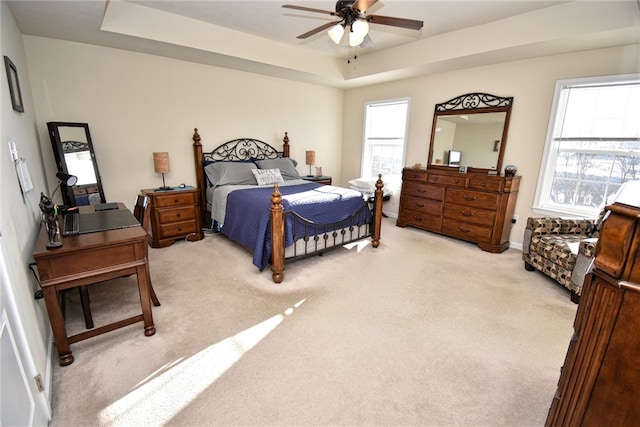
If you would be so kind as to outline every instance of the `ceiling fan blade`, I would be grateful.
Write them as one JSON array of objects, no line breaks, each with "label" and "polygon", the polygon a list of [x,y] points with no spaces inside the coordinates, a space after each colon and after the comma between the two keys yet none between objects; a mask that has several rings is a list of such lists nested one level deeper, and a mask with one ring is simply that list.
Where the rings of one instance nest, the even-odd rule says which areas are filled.
[{"label": "ceiling fan blade", "polygon": [[329,22],[318,27],[296,37],[299,39],[305,39],[322,31],[334,26],[335,25],[341,22],[342,21],[338,21],[334,22]]},{"label": "ceiling fan blade", "polygon": [[398,27],[415,30],[420,30],[423,26],[423,21],[414,20],[402,18],[391,17],[376,15],[366,15],[366,21],[370,23],[393,26]]},{"label": "ceiling fan blade", "polygon": [[336,16],[336,13],[332,11],[329,11],[312,8],[301,6],[285,4],[286,5],[282,5],[283,8],[287,8],[292,9],[319,13],[328,14],[332,16]]},{"label": "ceiling fan blade", "polygon": [[352,5],[352,9],[356,9],[363,13],[376,3],[379,1],[377,0],[356,0],[354,4]]}]

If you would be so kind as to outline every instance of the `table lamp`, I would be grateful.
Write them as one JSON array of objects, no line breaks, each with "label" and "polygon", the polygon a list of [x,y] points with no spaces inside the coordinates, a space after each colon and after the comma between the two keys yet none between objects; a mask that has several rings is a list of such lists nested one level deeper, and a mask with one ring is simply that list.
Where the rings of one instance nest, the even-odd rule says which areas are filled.
[{"label": "table lamp", "polygon": [[156,190],[169,190],[172,188],[167,186],[166,187],[164,174],[170,172],[170,165],[169,156],[168,152],[154,152],[153,154],[154,168],[156,173],[162,173],[163,185]]},{"label": "table lamp", "polygon": [[312,170],[312,166],[315,165],[315,151],[307,151],[305,152],[305,156],[306,162],[305,160],[306,165],[309,165],[309,175],[307,176],[313,176],[311,170]]}]

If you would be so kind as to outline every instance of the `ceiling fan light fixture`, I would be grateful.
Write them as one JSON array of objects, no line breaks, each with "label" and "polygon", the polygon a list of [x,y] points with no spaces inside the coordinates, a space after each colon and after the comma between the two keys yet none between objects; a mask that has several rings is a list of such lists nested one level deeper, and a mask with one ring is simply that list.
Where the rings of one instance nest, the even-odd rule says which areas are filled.
[{"label": "ceiling fan light fixture", "polygon": [[349,33],[349,45],[353,47],[358,46],[363,43],[364,39],[367,35],[369,30],[369,26],[367,22],[362,20],[355,20],[351,25],[351,30]]},{"label": "ceiling fan light fixture", "polygon": [[336,44],[340,44],[340,42],[344,34],[344,28],[341,24],[337,24],[328,30],[328,34],[331,40]]}]

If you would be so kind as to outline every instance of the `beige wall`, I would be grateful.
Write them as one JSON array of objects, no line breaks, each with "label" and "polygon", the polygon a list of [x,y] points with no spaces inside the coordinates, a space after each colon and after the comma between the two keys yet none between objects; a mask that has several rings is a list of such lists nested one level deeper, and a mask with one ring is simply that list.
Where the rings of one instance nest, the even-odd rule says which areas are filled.
[{"label": "beige wall", "polygon": [[[503,165],[512,164],[517,166],[522,179],[515,212],[520,218],[513,228],[510,240],[514,247],[521,247],[526,218],[533,215],[532,208],[556,80],[581,77],[631,73],[640,71],[639,45],[635,45],[524,60],[456,71],[348,90],[345,96],[344,130],[343,163],[342,177],[344,181],[359,176],[363,133],[363,110],[365,102],[404,97],[411,97],[408,138],[405,164],[427,163],[428,151],[434,105],[460,95],[472,92],[485,92],[505,97],[514,96],[514,102]],[[385,209],[397,213],[398,197],[393,197]]]},{"label": "beige wall", "polygon": [[325,174],[341,179],[341,150],[343,90],[230,70],[139,53],[31,36],[24,36],[37,119],[37,126],[48,176],[53,182],[56,168],[46,127],[48,121],[86,122],[89,126],[107,199],[111,201],[124,201],[130,208],[139,189],[157,187],[162,184],[161,176],[153,172],[152,151],[169,151],[172,172],[165,174],[167,185],[195,184],[191,140],[194,126],[198,128],[204,147],[212,148],[229,139],[248,137],[261,139],[280,149],[285,130],[290,134],[292,157],[302,163],[297,167],[301,173],[308,173],[308,167],[304,165],[304,150],[315,150],[317,166],[322,166]]}]

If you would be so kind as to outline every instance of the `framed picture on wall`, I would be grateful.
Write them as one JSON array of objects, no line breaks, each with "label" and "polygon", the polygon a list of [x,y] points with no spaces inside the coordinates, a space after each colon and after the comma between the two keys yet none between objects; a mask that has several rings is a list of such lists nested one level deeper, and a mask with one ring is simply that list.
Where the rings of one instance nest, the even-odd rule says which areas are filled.
[{"label": "framed picture on wall", "polygon": [[4,56],[5,65],[9,88],[12,104],[13,110],[20,112],[24,112],[23,102],[19,82],[17,70],[16,66],[13,63],[8,56]]}]

